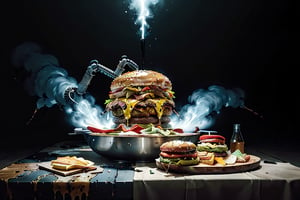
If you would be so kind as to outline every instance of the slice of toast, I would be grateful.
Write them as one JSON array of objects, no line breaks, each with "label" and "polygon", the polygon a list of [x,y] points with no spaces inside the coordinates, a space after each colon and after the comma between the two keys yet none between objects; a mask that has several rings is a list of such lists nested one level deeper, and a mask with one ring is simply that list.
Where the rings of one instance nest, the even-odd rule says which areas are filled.
[{"label": "slice of toast", "polygon": [[51,162],[51,166],[56,169],[64,170],[79,169],[86,169],[91,170],[97,168],[93,166],[94,164],[94,162],[90,161],[80,157],[79,158],[75,156],[65,156],[63,157],[59,157],[55,160],[52,160]]},{"label": "slice of toast", "polygon": [[215,160],[215,156],[214,153],[210,152],[206,152],[208,153],[205,155],[204,154],[200,155],[198,154],[200,161],[200,163],[211,165],[213,165]]}]

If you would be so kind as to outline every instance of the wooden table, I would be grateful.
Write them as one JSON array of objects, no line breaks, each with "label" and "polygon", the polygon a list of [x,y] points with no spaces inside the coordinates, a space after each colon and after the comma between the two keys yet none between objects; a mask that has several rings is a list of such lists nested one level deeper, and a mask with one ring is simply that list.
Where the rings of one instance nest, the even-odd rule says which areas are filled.
[{"label": "wooden table", "polygon": [[[157,168],[155,162],[143,163],[138,163],[116,161],[100,156],[91,150],[87,144],[83,142],[65,141],[46,148],[41,151],[8,166],[0,170],[0,199],[68,199],[72,200],[79,199],[163,199],[218,199],[222,196],[228,195],[233,199],[253,199],[271,197],[274,199],[300,199],[300,168],[284,162],[266,162],[263,157],[260,168],[249,172],[245,172],[224,174],[200,174],[196,175],[166,172]],[[63,156],[68,155],[81,157],[95,162],[95,165],[104,170],[96,171],[90,171],[64,176],[39,168],[39,164],[48,162],[58,156]]]},{"label": "wooden table", "polygon": [[[100,156],[94,152],[84,143],[77,144],[72,141],[67,141],[52,146],[0,170],[0,199],[77,199],[133,199],[133,185],[134,169],[131,163],[111,161]],[[72,155],[91,160],[96,163],[94,164],[104,169],[99,172],[98,170],[74,174],[67,176],[63,176],[41,168],[38,166],[42,163],[45,163],[50,161],[58,156],[63,156],[66,155]]]}]

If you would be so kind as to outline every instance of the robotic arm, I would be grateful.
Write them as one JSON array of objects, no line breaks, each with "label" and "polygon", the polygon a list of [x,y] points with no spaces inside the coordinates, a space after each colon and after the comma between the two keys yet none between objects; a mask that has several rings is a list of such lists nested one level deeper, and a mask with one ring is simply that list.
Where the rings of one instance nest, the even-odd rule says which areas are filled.
[{"label": "robotic arm", "polygon": [[103,65],[99,64],[100,63],[96,60],[92,60],[85,73],[83,77],[78,86],[78,88],[77,93],[81,95],[85,93],[87,89],[87,88],[91,81],[93,77],[98,72],[100,72],[114,79],[115,78],[122,74],[125,69],[126,65],[127,66],[133,70],[138,70],[139,67],[138,66],[135,62],[129,59],[128,59],[126,55],[123,55],[116,68],[115,71],[113,71]]},{"label": "robotic arm", "polygon": [[100,72],[113,79],[121,75],[124,71],[126,66],[133,70],[138,70],[139,66],[133,61],[129,59],[128,59],[126,55],[123,55],[116,68],[115,71],[113,71],[105,66],[100,64],[97,60],[92,60],[81,80],[78,85],[78,88],[70,88],[65,91],[65,98],[75,103],[76,103],[76,96],[81,96],[86,93],[88,87],[92,79],[96,74],[96,73]]}]

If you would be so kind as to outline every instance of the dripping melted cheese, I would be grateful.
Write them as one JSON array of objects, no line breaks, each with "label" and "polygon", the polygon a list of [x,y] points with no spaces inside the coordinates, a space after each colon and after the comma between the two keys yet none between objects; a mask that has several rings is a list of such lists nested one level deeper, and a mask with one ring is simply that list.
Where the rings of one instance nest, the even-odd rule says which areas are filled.
[{"label": "dripping melted cheese", "polygon": [[[119,100],[124,102],[126,104],[126,108],[124,109],[123,110],[124,116],[126,120],[129,120],[131,117],[131,113],[134,108],[136,104],[140,102],[139,100],[133,99],[120,98]],[[166,101],[166,99],[151,99],[151,101],[155,104],[155,108],[157,115],[158,119],[160,119],[162,117],[163,113],[163,106]]]},{"label": "dripping melted cheese", "polygon": [[124,109],[123,110],[124,115],[126,120],[129,120],[131,117],[131,112],[135,106],[139,101],[135,99],[122,99],[122,101],[126,103],[126,108]]},{"label": "dripping melted cheese", "polygon": [[161,99],[155,100],[157,99],[152,99],[152,100],[155,104],[156,105],[155,108],[157,115],[158,119],[160,119],[162,117],[163,113],[163,107],[162,107],[166,101],[166,99]]}]

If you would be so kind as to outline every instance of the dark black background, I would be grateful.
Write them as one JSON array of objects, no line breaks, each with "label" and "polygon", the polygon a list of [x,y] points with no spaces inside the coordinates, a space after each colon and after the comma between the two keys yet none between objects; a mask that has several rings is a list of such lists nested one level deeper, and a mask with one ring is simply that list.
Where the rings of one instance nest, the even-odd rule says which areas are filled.
[{"label": "dark black background", "polygon": [[[147,20],[150,26],[146,40],[146,54],[144,68],[156,70],[168,76],[172,82],[176,97],[176,105],[179,107],[187,103],[188,96],[195,90],[217,84],[228,89],[238,87],[244,90],[246,95],[245,105],[262,115],[263,119],[241,108],[224,108],[216,117],[216,123],[210,128],[230,138],[233,123],[241,123],[244,136],[249,142],[260,142],[262,138],[275,143],[293,135],[293,139],[299,138],[297,125],[298,121],[299,103],[298,75],[293,71],[300,63],[292,58],[298,51],[291,51],[290,44],[296,42],[291,38],[295,33],[292,25],[295,20],[289,13],[288,1],[278,0],[273,1],[257,0],[248,1],[230,0],[193,0],[189,1],[165,0],[152,9],[154,17]],[[96,0],[78,1],[53,0],[51,1],[25,0],[23,1],[11,1],[7,6],[7,13],[3,17],[1,26],[3,55],[2,64],[2,92],[4,121],[1,125],[8,128],[2,135],[13,138],[25,134],[29,136],[46,135],[57,138],[68,137],[67,133],[72,132],[74,128],[66,121],[64,112],[58,107],[40,109],[31,122],[27,124],[35,109],[36,97],[26,94],[23,82],[26,74],[11,64],[10,57],[14,48],[24,42],[30,41],[39,44],[45,52],[57,56],[61,66],[67,70],[70,75],[80,81],[91,59],[96,59],[109,68],[114,69],[123,54],[141,65],[140,37],[138,33],[139,26],[135,25],[135,11],[128,9],[129,1]],[[94,77],[88,91],[96,98],[97,104],[103,106],[108,93],[111,79],[101,73]]]}]

